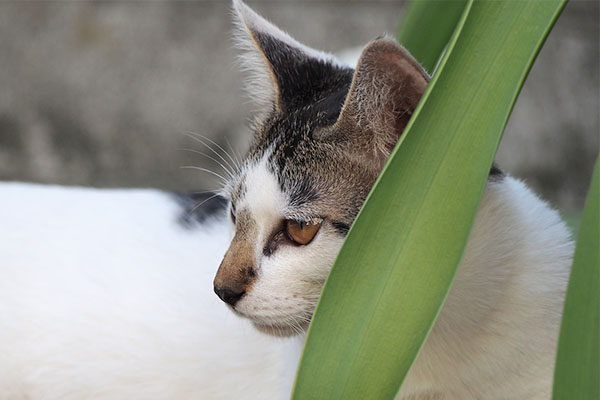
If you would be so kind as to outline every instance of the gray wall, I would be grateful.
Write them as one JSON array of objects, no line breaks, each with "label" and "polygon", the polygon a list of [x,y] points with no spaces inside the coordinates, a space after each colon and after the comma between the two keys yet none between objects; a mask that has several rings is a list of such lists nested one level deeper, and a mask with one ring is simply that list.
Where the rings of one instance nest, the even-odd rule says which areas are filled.
[{"label": "gray wall", "polygon": [[[179,148],[203,150],[201,145],[183,134],[188,130],[209,136],[228,149],[227,141],[240,153],[250,140],[246,126],[253,108],[241,90],[243,75],[237,70],[231,32],[229,1],[195,2],[167,2],[4,2],[0,3],[0,179],[96,186],[147,186],[184,190],[215,187],[219,184],[209,174],[178,168],[190,164],[218,170],[212,161]],[[514,110],[498,154],[500,167],[523,178],[558,206],[569,211],[581,208],[598,148],[599,72],[599,11],[597,2],[572,1],[568,4],[534,66]],[[393,33],[404,10],[404,2],[249,1],[251,6],[301,41],[313,47],[333,52],[362,44],[384,32]]]}]

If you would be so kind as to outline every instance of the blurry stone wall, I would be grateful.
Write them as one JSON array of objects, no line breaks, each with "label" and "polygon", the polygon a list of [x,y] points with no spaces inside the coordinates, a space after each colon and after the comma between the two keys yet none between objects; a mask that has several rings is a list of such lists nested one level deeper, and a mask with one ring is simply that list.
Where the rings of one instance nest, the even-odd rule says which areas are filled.
[{"label": "blurry stone wall", "polygon": [[[209,152],[202,145],[185,135],[187,131],[208,136],[225,148],[242,154],[250,138],[246,128],[253,107],[241,90],[243,78],[235,63],[236,52],[231,39],[230,1],[112,2],[0,2],[0,179],[106,187],[154,187],[184,190],[217,187],[218,181],[208,173],[178,168],[190,164],[219,171],[218,165],[207,158],[181,148]],[[599,123],[599,16],[598,2],[570,1],[537,60],[513,112],[498,155],[500,167],[523,178],[557,206],[567,210],[581,209],[598,147]],[[385,32],[393,34],[405,7],[404,1],[293,1],[249,1],[249,5],[306,45],[332,52],[360,45]]]}]

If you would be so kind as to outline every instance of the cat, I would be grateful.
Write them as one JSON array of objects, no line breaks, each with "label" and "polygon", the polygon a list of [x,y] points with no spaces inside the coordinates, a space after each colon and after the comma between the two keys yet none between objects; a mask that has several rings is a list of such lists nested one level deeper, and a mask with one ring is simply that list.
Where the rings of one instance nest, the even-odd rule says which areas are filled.
[{"label": "cat", "polygon": [[[0,184],[0,276],[0,399],[270,399],[289,398],[306,330],[328,272],[349,228],[426,87],[429,77],[407,51],[387,37],[374,40],[364,48],[355,68],[329,55],[300,44],[239,1],[232,1],[245,68],[253,73],[248,87],[251,97],[262,105],[249,151],[218,197],[178,194],[152,190],[104,190],[9,183]],[[443,309],[397,398],[402,399],[546,399],[550,397],[554,358],[563,300],[573,249],[569,231],[556,212],[518,180],[492,166],[462,264]]]}]

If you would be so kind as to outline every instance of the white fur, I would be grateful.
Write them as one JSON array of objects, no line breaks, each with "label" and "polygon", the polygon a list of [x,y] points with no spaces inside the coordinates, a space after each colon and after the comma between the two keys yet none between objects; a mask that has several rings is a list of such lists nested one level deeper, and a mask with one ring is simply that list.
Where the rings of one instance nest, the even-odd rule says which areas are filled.
[{"label": "white fur", "polygon": [[62,400],[75,399],[187,399],[282,398],[282,384],[291,385],[290,372],[284,377],[287,340],[268,337],[259,333],[247,322],[232,314],[213,293],[212,279],[230,239],[229,227],[221,218],[202,228],[187,230],[176,224],[178,207],[167,193],[149,190],[100,190],[0,183],[0,399]]}]

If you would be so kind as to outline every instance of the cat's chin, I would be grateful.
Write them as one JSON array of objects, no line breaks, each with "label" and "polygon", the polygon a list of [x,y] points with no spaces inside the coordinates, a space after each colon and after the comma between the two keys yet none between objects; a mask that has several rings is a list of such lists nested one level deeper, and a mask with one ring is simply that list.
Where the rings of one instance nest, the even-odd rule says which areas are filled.
[{"label": "cat's chin", "polygon": [[253,321],[252,322],[256,329],[263,333],[273,336],[280,337],[288,337],[297,336],[306,332],[308,328],[308,323],[298,326],[292,327],[288,325],[266,324],[261,323]]}]

